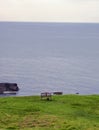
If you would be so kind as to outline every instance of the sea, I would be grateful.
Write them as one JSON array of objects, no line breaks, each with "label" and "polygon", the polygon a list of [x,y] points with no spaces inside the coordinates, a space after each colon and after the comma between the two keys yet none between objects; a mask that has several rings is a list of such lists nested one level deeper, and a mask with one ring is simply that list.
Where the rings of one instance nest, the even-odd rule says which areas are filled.
[{"label": "sea", "polygon": [[39,95],[43,92],[63,92],[63,94],[74,94],[78,93],[82,95],[99,94],[99,23],[43,23],[37,22],[39,23],[33,22],[0,22],[0,83],[5,82],[13,83],[17,83],[20,89],[18,93],[14,96],[24,96]]}]

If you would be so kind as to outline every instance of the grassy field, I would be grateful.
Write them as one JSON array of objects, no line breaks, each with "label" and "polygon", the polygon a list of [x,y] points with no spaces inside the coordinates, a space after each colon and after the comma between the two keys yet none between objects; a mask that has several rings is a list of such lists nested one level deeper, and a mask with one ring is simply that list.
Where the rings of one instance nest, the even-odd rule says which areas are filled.
[{"label": "grassy field", "polygon": [[0,98],[0,130],[99,130],[99,95],[90,95],[86,96],[76,95],[62,95],[60,96],[54,96],[52,97],[52,101],[42,100],[41,101],[40,96],[16,97],[6,97]]}]

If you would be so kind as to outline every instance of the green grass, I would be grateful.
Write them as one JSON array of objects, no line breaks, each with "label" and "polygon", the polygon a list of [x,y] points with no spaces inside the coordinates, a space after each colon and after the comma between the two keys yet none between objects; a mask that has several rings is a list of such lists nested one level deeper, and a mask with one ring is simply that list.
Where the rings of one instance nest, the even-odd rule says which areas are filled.
[{"label": "green grass", "polygon": [[54,96],[52,97],[52,101],[42,100],[41,101],[40,96],[16,97],[8,97],[0,98],[0,130],[99,130],[99,95],[90,95],[86,96],[76,95],[63,95],[61,96]]}]

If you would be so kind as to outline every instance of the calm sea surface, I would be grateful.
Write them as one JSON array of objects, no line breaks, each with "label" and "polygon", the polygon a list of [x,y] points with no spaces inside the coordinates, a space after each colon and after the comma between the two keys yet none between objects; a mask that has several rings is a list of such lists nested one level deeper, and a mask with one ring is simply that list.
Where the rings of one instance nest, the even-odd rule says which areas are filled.
[{"label": "calm sea surface", "polygon": [[19,85],[20,90],[17,95],[19,96],[30,95],[38,95],[42,92],[49,91],[47,92],[61,91],[65,94],[75,94],[77,91],[81,94],[99,94],[99,24],[92,24],[84,23],[86,24],[78,23],[24,23],[20,22],[16,23],[10,22],[0,22],[0,82],[15,82]]}]

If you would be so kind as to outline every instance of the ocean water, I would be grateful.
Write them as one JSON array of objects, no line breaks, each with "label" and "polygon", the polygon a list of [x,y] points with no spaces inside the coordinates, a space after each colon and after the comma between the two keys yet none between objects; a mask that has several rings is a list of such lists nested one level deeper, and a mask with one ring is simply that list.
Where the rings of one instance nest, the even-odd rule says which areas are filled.
[{"label": "ocean water", "polygon": [[19,85],[20,90],[17,95],[17,96],[40,95],[41,92],[48,92],[61,91],[65,94],[74,94],[78,92],[81,94],[99,94],[99,24],[91,23],[36,23],[14,22],[0,22],[0,82],[15,82]]}]

